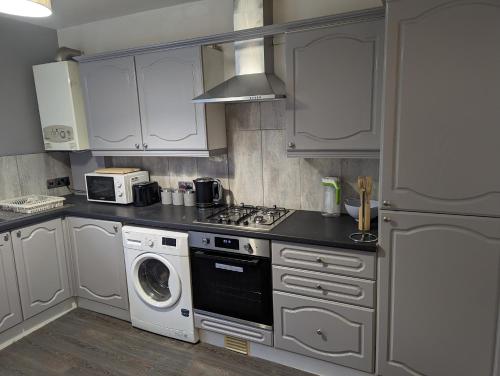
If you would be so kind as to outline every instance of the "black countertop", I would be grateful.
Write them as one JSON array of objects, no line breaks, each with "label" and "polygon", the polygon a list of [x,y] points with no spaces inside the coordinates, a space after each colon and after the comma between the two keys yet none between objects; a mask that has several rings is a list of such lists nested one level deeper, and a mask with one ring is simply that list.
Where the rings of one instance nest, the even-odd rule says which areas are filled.
[{"label": "black countertop", "polygon": [[[63,216],[73,216],[121,222],[125,224],[162,228],[185,231],[199,231],[238,236],[246,236],[265,239],[359,250],[375,252],[377,248],[375,243],[365,244],[356,243],[349,239],[350,234],[357,231],[357,223],[348,215],[326,218],[318,212],[298,210],[271,231],[250,231],[234,229],[202,224],[194,224],[193,221],[204,215],[207,215],[207,211],[189,207],[157,204],[141,208],[130,205],[119,205],[88,202],[84,196],[66,196],[66,205],[61,208],[30,215],[0,212],[0,232],[5,232],[47,220]],[[376,228],[371,231],[376,233]]]}]

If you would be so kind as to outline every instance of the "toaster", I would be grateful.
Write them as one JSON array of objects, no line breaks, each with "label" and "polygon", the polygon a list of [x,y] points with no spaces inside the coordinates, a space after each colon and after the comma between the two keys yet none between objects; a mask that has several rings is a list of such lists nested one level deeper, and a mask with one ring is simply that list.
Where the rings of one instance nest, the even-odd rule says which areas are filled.
[{"label": "toaster", "polygon": [[161,199],[159,186],[157,182],[142,182],[140,183],[134,184],[132,188],[133,192],[133,202],[134,206],[141,207],[151,205],[155,203],[160,202]]}]

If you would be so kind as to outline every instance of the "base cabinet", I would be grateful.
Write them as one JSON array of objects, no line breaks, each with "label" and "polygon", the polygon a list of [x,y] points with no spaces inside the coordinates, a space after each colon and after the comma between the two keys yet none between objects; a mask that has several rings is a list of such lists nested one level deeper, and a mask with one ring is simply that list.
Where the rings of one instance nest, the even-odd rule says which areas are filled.
[{"label": "base cabinet", "polygon": [[20,323],[23,319],[21,309],[17,279],[16,275],[13,251],[9,233],[0,234],[0,333]]},{"label": "base cabinet", "polygon": [[121,223],[82,218],[69,217],[68,222],[69,234],[75,273],[75,293],[79,297],[125,310],[129,310],[125,264],[122,240]]},{"label": "base cabinet", "polygon": [[66,258],[63,227],[61,218],[49,221],[20,229],[12,232],[12,238],[19,289],[24,319],[27,319],[67,299],[71,296]]},{"label": "base cabinet", "polygon": [[384,376],[499,376],[500,356],[499,304],[500,296],[500,219],[434,214],[384,212],[384,216],[388,222],[380,222],[379,277],[378,368],[378,374]]},{"label": "base cabinet", "polygon": [[373,347],[374,311],[371,309],[351,306],[344,304],[308,297],[279,292],[274,292],[274,315],[275,347],[330,362],[369,372],[373,372]]}]

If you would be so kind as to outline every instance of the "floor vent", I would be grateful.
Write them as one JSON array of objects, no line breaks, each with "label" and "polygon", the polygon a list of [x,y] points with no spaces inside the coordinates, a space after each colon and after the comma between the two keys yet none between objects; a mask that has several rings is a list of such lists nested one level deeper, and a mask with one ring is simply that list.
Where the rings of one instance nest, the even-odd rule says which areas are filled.
[{"label": "floor vent", "polygon": [[244,340],[241,339],[228,336],[225,336],[224,345],[226,349],[237,352],[243,354],[248,355],[248,342]]}]

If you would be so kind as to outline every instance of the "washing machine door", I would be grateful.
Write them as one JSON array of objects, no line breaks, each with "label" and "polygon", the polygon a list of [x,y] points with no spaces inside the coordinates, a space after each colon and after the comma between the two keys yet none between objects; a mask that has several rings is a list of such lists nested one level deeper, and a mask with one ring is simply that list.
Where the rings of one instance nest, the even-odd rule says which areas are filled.
[{"label": "washing machine door", "polygon": [[149,305],[159,308],[168,308],[176,304],[181,294],[181,284],[179,276],[172,264],[165,258],[160,255],[152,253],[147,253],[139,256],[135,259],[132,265],[132,277],[135,290],[142,300]]}]

